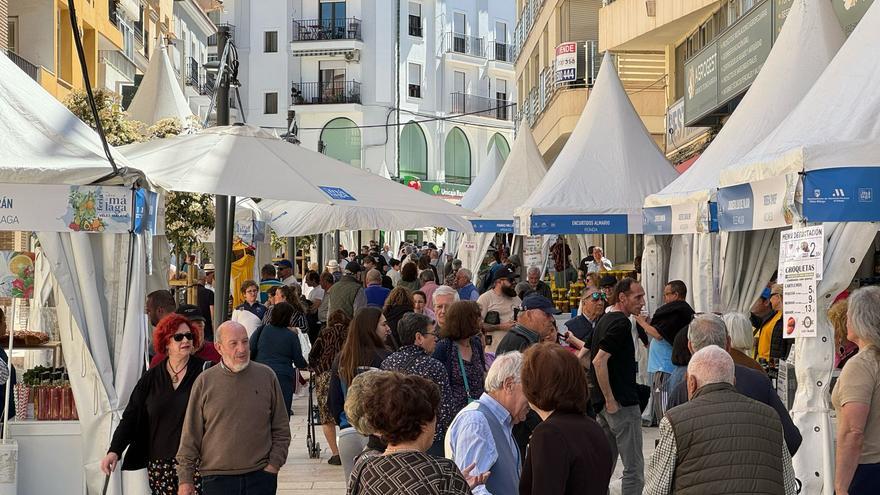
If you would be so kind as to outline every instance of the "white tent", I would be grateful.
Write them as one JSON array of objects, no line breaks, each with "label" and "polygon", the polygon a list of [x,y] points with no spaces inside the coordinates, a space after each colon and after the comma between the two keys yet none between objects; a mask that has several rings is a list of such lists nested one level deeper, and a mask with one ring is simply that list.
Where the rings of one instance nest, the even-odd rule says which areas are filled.
[{"label": "white tent", "polygon": [[[143,367],[144,339],[144,300],[146,273],[145,235],[39,232],[38,236],[56,285],[55,297],[62,348],[72,384],[79,417],[85,478],[89,493],[101,493],[104,481],[98,464],[106,452],[111,436]],[[19,69],[5,55],[0,54],[0,154],[0,184],[58,184],[85,185],[106,176],[111,170],[97,135]],[[135,169],[129,169],[127,174],[118,175],[111,183],[128,185],[140,175]],[[119,471],[112,478],[108,493],[122,493]],[[47,466],[32,466],[28,468],[45,470]],[[125,165],[124,159],[118,158],[117,163]]]},{"label": "white tent", "polygon": [[[472,212],[319,153],[281,140],[270,133],[255,126],[236,125],[206,129],[194,134],[129,145],[120,149],[124,154],[162,187],[169,190],[282,200],[290,200],[321,205],[338,205],[354,208],[371,208],[415,213],[463,216]],[[324,232],[341,227],[327,225],[309,233]]]},{"label": "white tent", "polygon": [[642,207],[646,196],[658,191],[674,179],[676,172],[659,150],[635,110],[620,81],[610,54],[606,53],[594,87],[590,94],[583,112],[570,137],[551,168],[539,186],[515,213],[515,227],[520,234],[615,234],[642,233]]},{"label": "white tent", "polygon": [[[720,172],[748,152],[782,121],[810,89],[844,42],[844,34],[829,3],[821,0],[797,0],[792,6],[783,28],[759,74],[731,116],[710,145],[690,168],[660,191],[647,197],[645,201],[645,234],[673,234],[671,238],[653,240],[645,245],[666,244],[662,258],[643,256],[643,272],[648,279],[652,274],[660,279],[655,283],[647,281],[648,286],[659,290],[666,280],[683,280],[689,288],[688,297],[696,311],[714,311],[718,302],[718,234],[709,234],[709,203],[714,201]],[[691,220],[683,223],[671,220],[683,217]],[[668,264],[668,278],[664,268]],[[656,259],[660,266],[653,265]]]},{"label": "white tent", "polygon": [[175,73],[165,45],[161,43],[153,51],[147,70],[127,111],[131,118],[149,125],[166,118],[177,118],[184,126],[193,114],[182,91],[179,80]]},{"label": "white tent", "polygon": [[538,186],[546,175],[547,169],[530,129],[525,125],[518,133],[504,167],[492,186],[482,195],[482,199],[474,210],[480,214],[482,218],[472,220],[476,233],[464,235],[458,249],[458,256],[462,261],[462,265],[476,274],[495,233],[513,233],[514,210],[523,203]]},{"label": "white tent", "polygon": [[[464,208],[472,210],[480,203],[495,182],[505,164],[505,160],[502,156],[495,143],[493,143],[488,153],[487,158],[477,176],[472,182],[458,204]],[[458,231],[452,230],[447,233],[447,245],[457,254],[457,248],[459,245],[460,236]]]},{"label": "white tent", "polygon": [[[876,117],[880,111],[880,61],[874,52],[880,44],[880,6],[874,3],[812,88],[789,116],[745,157],[721,173],[721,186],[745,184],[749,189],[762,179],[785,184],[783,177],[805,173],[803,201],[807,220],[824,219],[826,240],[822,281],[818,285],[818,337],[796,339],[794,351],[799,388],[791,413],[804,438],[800,451],[807,454],[795,456],[795,470],[804,484],[803,493],[833,493],[834,434],[826,400],[833,366],[834,344],[833,330],[827,319],[827,310],[837,294],[848,286],[877,233],[877,225],[862,221],[828,222],[832,218],[844,220],[876,219],[872,190],[878,183],[875,175],[880,169],[880,128]],[[742,275],[767,258],[774,265],[778,251],[778,232],[771,230],[749,233],[755,236],[765,233],[776,238],[747,258],[724,259],[723,292],[736,296],[736,287],[749,285]],[[737,254],[744,233],[735,231],[729,235],[726,252]],[[752,291],[739,297],[754,299],[758,293]]]}]

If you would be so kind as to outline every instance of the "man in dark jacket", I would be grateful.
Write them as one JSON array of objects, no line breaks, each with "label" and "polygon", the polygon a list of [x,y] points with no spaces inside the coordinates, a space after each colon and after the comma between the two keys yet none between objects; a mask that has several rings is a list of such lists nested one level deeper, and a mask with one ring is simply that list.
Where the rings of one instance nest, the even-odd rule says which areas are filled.
[{"label": "man in dark jacket", "polygon": [[331,315],[335,310],[342,310],[349,318],[353,318],[355,311],[367,305],[367,301],[361,277],[362,269],[360,265],[355,261],[350,261],[346,266],[344,276],[332,286],[327,295],[328,305],[328,311]]},{"label": "man in dark jacket", "polygon": [[549,340],[556,332],[555,320],[554,315],[559,313],[553,305],[551,301],[537,294],[530,294],[522,301],[522,309],[519,313],[516,324],[504,337],[495,349],[497,355],[512,351],[524,352],[528,347],[539,342]]},{"label": "man in dark jacket", "polygon": [[604,314],[607,302],[607,297],[605,293],[597,288],[592,286],[588,286],[582,291],[580,302],[580,314],[576,317],[566,321],[565,326],[573,335],[585,343],[586,347],[590,348],[592,341],[592,337],[594,329],[599,319]]},{"label": "man in dark jacket", "polygon": [[690,401],[667,412],[660,424],[660,438],[649,469],[648,483],[644,493],[648,495],[728,493],[757,493],[795,495],[797,488],[789,451],[785,443],[779,418],[772,408],[738,393],[734,387],[734,361],[720,346],[708,345],[694,354],[688,366],[687,389]]},{"label": "man in dark jacket", "polygon": [[549,300],[552,300],[552,296],[550,287],[545,282],[540,279],[541,271],[537,266],[528,267],[527,276],[527,282],[530,288],[530,291],[536,293]]},{"label": "man in dark jacket", "polygon": [[[742,366],[735,365],[734,369],[736,390],[745,396],[770,406],[777,412],[782,424],[786,444],[792,456],[796,453],[802,441],[802,437],[765,373]],[[729,351],[729,339],[724,321],[720,317],[710,314],[697,315],[688,328],[688,348],[694,353],[707,346],[715,345]],[[683,382],[670,392],[667,407],[671,409],[681,404],[686,403],[688,399],[686,383]]]}]

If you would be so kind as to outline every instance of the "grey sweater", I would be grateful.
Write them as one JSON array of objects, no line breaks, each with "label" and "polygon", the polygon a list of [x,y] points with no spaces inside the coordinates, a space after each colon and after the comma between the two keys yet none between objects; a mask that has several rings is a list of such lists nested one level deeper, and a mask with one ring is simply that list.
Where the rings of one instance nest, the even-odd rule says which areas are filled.
[{"label": "grey sweater", "polygon": [[193,385],[184,422],[179,449],[176,457],[178,462],[177,472],[180,483],[192,483],[194,471],[197,467],[202,475],[238,475],[263,469],[270,464],[278,469],[286,462],[291,436],[287,411],[275,373],[267,366],[252,361],[244,370],[235,374],[222,364],[213,367],[202,373]]}]

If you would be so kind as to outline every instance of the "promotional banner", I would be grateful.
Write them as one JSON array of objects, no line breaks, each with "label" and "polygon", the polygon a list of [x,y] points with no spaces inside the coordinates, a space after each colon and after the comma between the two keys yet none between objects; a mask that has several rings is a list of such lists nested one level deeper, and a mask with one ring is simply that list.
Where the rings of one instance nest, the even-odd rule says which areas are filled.
[{"label": "promotional banner", "polygon": [[[529,227],[530,235],[553,234],[628,234],[628,220],[627,215],[532,215]],[[518,234],[524,231],[521,225],[514,225],[519,229]],[[520,219],[521,223],[527,219]]]},{"label": "promotional banner", "polygon": [[786,281],[783,292],[783,338],[812,337],[817,336],[817,310],[816,299],[817,295],[815,274],[816,266],[815,261],[806,261],[799,263],[791,263],[786,266]]},{"label": "promotional banner", "polygon": [[[671,235],[703,232],[707,230],[708,219],[701,213],[699,205],[694,202],[667,206],[643,208],[643,233],[657,235]],[[707,207],[704,212],[708,211]]]},{"label": "promotional banner", "polygon": [[880,193],[880,167],[847,167],[807,171],[804,178],[803,195],[803,207],[804,217],[811,222],[839,222],[844,221],[867,222],[880,220],[880,202],[876,201],[874,195],[875,187]]},{"label": "promotional banner", "polygon": [[514,229],[513,220],[487,220],[482,219],[478,220],[470,220],[475,232],[480,233],[513,233]]},{"label": "promotional banner", "polygon": [[745,184],[722,188],[717,191],[719,228],[726,231],[740,231],[759,230],[782,227],[792,224],[794,195],[797,179],[797,174],[789,174],[781,178],[772,178]]},{"label": "promotional banner", "polygon": [[786,283],[786,268],[789,264],[798,268],[797,273],[802,268],[801,261],[811,261],[815,267],[815,280],[821,280],[823,271],[824,247],[824,224],[782,231],[780,235],[780,249],[779,260],[778,283],[782,284]]},{"label": "promotional banner", "polygon": [[147,204],[151,197],[154,202],[158,195],[142,192],[133,197],[133,190],[124,186],[80,186],[25,184],[0,184],[0,230],[57,232],[126,233],[132,228],[132,217],[136,215],[137,225],[141,230],[156,223],[150,212],[155,208]]},{"label": "promotional banner", "polygon": [[557,45],[555,52],[555,79],[556,83],[575,81],[577,78],[577,42],[566,42]]}]

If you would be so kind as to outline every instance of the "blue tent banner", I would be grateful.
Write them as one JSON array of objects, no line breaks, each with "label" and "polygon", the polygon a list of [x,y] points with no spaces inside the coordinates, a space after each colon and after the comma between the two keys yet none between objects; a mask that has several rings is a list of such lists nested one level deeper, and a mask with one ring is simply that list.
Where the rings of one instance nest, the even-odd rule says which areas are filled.
[{"label": "blue tent banner", "polygon": [[719,189],[717,194],[718,204],[718,223],[721,230],[728,231],[748,231],[784,227],[791,224],[793,219],[791,208],[793,204],[793,191],[797,178],[797,174],[789,174],[783,177],[772,178]]},{"label": "blue tent banner", "polygon": [[475,232],[480,233],[514,233],[514,224],[513,220],[484,220],[470,220]]},{"label": "blue tent banner", "polygon": [[644,234],[663,235],[672,235],[698,233],[707,231],[708,227],[707,222],[708,210],[706,206],[695,203],[685,203],[667,206],[643,208],[643,230]]},{"label": "blue tent banner", "polygon": [[812,222],[833,222],[848,221],[861,222],[880,221],[880,203],[875,196],[875,192],[880,193],[880,167],[846,167],[840,168],[813,170],[805,173],[803,192],[803,210],[806,220]]},{"label": "blue tent banner", "polygon": [[608,215],[532,215],[530,219],[530,235],[565,234],[628,234],[628,217],[624,214],[610,214]]}]

